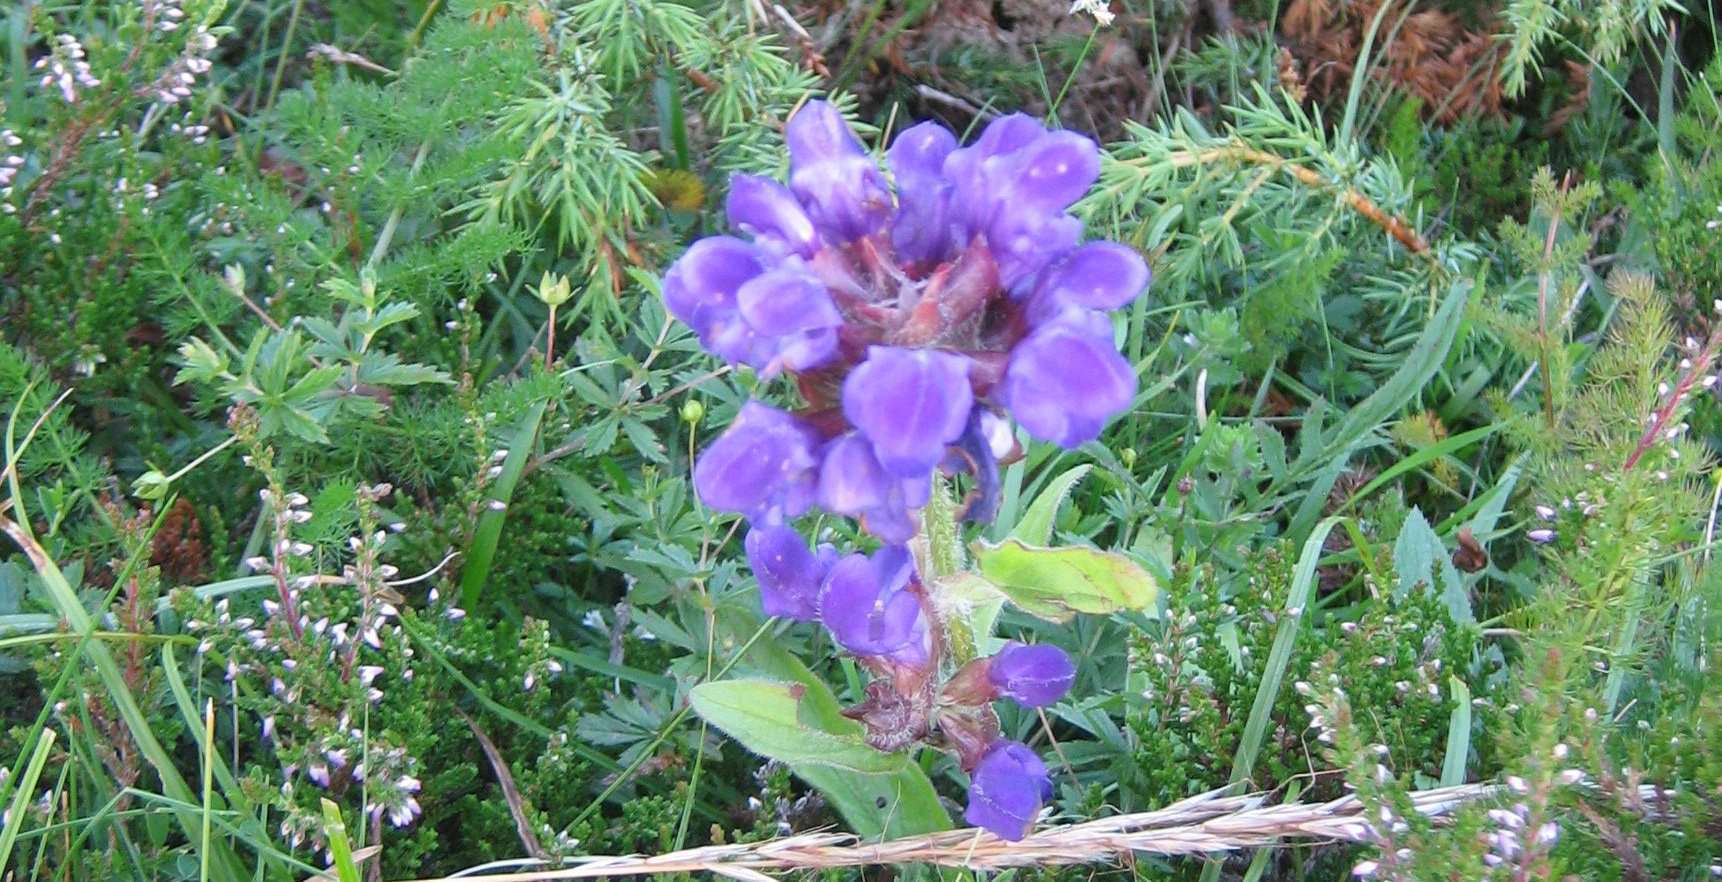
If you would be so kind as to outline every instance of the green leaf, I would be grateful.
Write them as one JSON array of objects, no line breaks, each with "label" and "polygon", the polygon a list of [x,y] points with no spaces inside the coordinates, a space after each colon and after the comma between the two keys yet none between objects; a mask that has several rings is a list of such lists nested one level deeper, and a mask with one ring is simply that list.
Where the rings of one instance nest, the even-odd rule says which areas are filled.
[{"label": "green leaf", "polygon": [[361,876],[353,856],[353,852],[339,806],[328,798],[322,798],[321,807],[332,868],[336,871],[337,882],[360,882]]},{"label": "green leaf", "polygon": [[[897,773],[886,775],[862,774],[825,765],[791,766],[793,772],[821,792],[855,833],[866,839],[893,838],[950,830],[952,823],[928,777],[918,764],[905,762]],[[808,726],[829,732],[859,732],[858,724],[844,717],[836,695],[797,656],[773,640],[751,641],[743,664],[758,675],[803,687],[798,715]],[[727,605],[719,619],[731,639],[743,641],[760,626],[751,611]]]},{"label": "green leaf", "polygon": [[1336,517],[1328,517],[1319,523],[1304,544],[1295,568],[1284,611],[1279,621],[1264,670],[1233,763],[1230,779],[1232,783],[1248,780],[1267,733],[1270,718],[1296,643],[1307,617],[1308,605],[1313,594],[1317,567],[1323,554],[1325,539],[1340,520]]},{"label": "green leaf", "polygon": [[453,382],[446,372],[431,366],[415,363],[403,363],[399,357],[391,353],[367,352],[360,359],[356,376],[360,383],[382,386],[396,386]]},{"label": "green leaf", "polygon": [[907,761],[906,754],[881,752],[866,744],[857,725],[832,729],[818,728],[814,719],[805,719],[800,711],[806,689],[803,685],[759,680],[730,680],[703,684],[692,689],[689,697],[696,712],[753,752],[795,767],[826,766],[863,774],[890,774],[900,770]]},{"label": "green leaf", "polygon": [[1053,479],[1038,495],[1019,521],[1011,536],[1031,545],[1045,545],[1050,541],[1054,523],[1059,509],[1079,481],[1092,470],[1092,464],[1085,463],[1068,469]]},{"label": "green leaf", "polygon": [[1456,786],[1464,783],[1469,746],[1472,717],[1471,708],[1471,696],[1467,683],[1454,675],[1450,680],[1449,686],[1455,705],[1450,717],[1447,743],[1440,781],[1442,787]]},{"label": "green leaf", "polygon": [[506,507],[530,457],[548,402],[540,400],[530,408],[514,434],[509,452],[501,467],[501,473],[492,485],[488,499],[503,504],[501,509],[488,506],[480,516],[461,574],[462,601],[469,609],[478,603],[482,589],[488,578],[501,536],[506,514]]},{"label": "green leaf", "polygon": [[1413,506],[1396,540],[1393,554],[1398,580],[1394,594],[1401,599],[1419,584],[1427,585],[1428,590],[1438,592],[1454,622],[1475,622],[1463,581],[1448,555],[1444,544],[1428,523],[1420,509]]},{"label": "green leaf", "polygon": [[11,805],[6,814],[4,823],[0,825],[0,868],[8,865],[10,854],[24,825],[31,816],[28,807],[30,801],[35,795],[37,782],[50,755],[57,735],[54,729],[42,729],[27,762],[21,753],[18,765],[9,777],[16,780],[16,787],[12,794]]},{"label": "green leaf", "polygon": [[1079,613],[1103,615],[1121,611],[1146,609],[1155,603],[1159,584],[1144,568],[1122,554],[1081,546],[1054,548],[1032,546],[1014,538],[999,544],[977,542],[972,546],[981,574],[1022,610],[1049,621],[1064,622]]}]

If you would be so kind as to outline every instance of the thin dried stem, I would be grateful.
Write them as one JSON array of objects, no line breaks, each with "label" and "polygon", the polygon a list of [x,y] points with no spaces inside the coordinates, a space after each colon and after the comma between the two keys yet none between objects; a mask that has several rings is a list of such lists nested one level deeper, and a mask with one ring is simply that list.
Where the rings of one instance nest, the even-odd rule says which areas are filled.
[{"label": "thin dried stem", "polygon": [[[759,880],[761,872],[915,863],[978,869],[1099,863],[1126,860],[1135,852],[1165,855],[1205,854],[1273,845],[1287,839],[1310,841],[1360,841],[1366,837],[1365,805],[1352,796],[1320,804],[1265,805],[1266,795],[1228,796],[1217,790],[1156,810],[1043,829],[1013,843],[969,828],[869,844],[843,833],[810,833],[758,843],[704,846],[655,856],[583,857],[564,868],[484,876],[485,882],[545,882],[568,879],[706,872],[730,878]],[[1414,807],[1427,817],[1441,817],[1467,802],[1495,797],[1501,789],[1496,785],[1472,784],[1411,793]]]}]

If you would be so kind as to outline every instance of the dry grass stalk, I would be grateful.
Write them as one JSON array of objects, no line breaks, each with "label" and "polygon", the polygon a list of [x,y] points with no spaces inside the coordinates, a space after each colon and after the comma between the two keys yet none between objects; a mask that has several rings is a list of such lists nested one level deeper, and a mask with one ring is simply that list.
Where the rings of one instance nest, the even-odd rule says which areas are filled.
[{"label": "dry grass stalk", "polygon": [[[675,873],[708,872],[749,882],[769,882],[762,872],[915,863],[982,869],[1099,863],[1119,860],[1134,852],[1172,856],[1214,853],[1273,845],[1284,840],[1355,841],[1364,837],[1364,805],[1352,796],[1317,804],[1265,805],[1265,795],[1225,796],[1216,790],[1157,810],[1041,829],[1018,842],[1007,842],[976,830],[959,830],[867,844],[846,833],[810,833],[758,843],[704,846],[652,857],[630,856],[577,858],[575,865],[557,869],[482,876],[485,882],[549,882],[553,880]],[[1426,816],[1439,817],[1468,802],[1490,798],[1501,790],[1497,785],[1473,784],[1412,793],[1413,804]]]}]

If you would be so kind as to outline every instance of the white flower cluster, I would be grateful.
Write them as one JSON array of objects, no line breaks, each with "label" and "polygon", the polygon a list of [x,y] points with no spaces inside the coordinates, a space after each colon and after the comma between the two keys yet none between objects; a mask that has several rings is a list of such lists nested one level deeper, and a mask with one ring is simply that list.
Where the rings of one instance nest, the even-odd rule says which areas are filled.
[{"label": "white flower cluster", "polygon": [[208,72],[213,67],[209,57],[218,44],[217,38],[205,27],[200,25],[187,41],[184,51],[162,74],[148,90],[163,105],[173,105],[191,97],[191,89],[199,76]]},{"label": "white flower cluster", "polygon": [[1109,0],[1074,0],[1067,15],[1086,14],[1092,16],[1100,26],[1105,27],[1111,25],[1115,19],[1115,14],[1111,11]]},{"label": "white flower cluster", "polygon": [[79,88],[90,89],[100,86],[100,80],[94,77],[87,62],[84,48],[76,37],[64,33],[56,35],[52,52],[38,60],[34,66],[36,70],[45,71],[39,82],[42,88],[57,88],[66,103],[71,104],[78,100]]},{"label": "white flower cluster", "polygon": [[[25,158],[19,154],[12,153],[11,150],[22,145],[22,141],[12,129],[0,129],[0,151],[4,151],[0,158],[0,200],[6,200],[12,195],[14,178],[25,163]],[[5,203],[2,210],[9,214],[15,210],[9,203]]]},{"label": "white flower cluster", "polygon": [[179,28],[185,16],[180,0],[141,0],[140,5],[144,21],[151,29],[164,33],[171,33]]}]

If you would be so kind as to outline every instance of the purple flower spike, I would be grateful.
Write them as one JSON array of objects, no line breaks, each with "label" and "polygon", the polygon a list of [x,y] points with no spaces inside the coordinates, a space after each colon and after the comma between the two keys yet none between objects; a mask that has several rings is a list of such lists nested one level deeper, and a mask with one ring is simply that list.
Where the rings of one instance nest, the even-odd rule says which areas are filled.
[{"label": "purple flower spike", "polygon": [[899,257],[909,263],[942,261],[951,250],[949,207],[950,186],[942,174],[944,163],[956,146],[955,136],[939,123],[925,122],[903,131],[893,142],[887,153],[887,163],[894,177],[898,196],[898,211],[891,230],[893,244]]},{"label": "purple flower spike", "polygon": [[809,549],[800,535],[788,526],[755,527],[748,534],[744,543],[748,559],[759,585],[765,614],[810,622],[818,618],[818,598],[823,581],[835,555],[835,549],[828,545],[822,546],[817,553]]},{"label": "purple flower spike", "polygon": [[1102,314],[1070,310],[1054,321],[1035,330],[1013,350],[1002,386],[1002,398],[1016,420],[1033,435],[1071,449],[1097,436],[1107,420],[1130,407],[1138,385],[1133,368],[1114,348],[1110,323]]},{"label": "purple flower spike", "polygon": [[1022,839],[1032,827],[1043,805],[1052,796],[1052,786],[1047,767],[1032,750],[1020,743],[1001,739],[990,746],[972,772],[965,818],[969,823],[983,828],[1004,840],[1015,841]]},{"label": "purple flower spike", "polygon": [[755,345],[759,350],[749,362],[761,368],[762,375],[770,377],[783,367],[800,371],[817,366],[830,358],[837,349],[837,328],[844,322],[825,286],[810,274],[788,266],[782,266],[749,280],[737,291],[737,301],[741,314],[751,331],[760,338]]},{"label": "purple flower spike", "polygon": [[732,177],[726,204],[727,215],[732,226],[750,234],[758,241],[769,243],[804,257],[811,256],[818,246],[818,237],[812,221],[789,189],[775,181],[753,175],[737,174]]},{"label": "purple flower spike", "polygon": [[926,639],[926,627],[922,620],[920,598],[906,587],[912,570],[912,561],[903,546],[885,546],[871,557],[856,553],[844,556],[832,567],[820,596],[821,619],[841,646],[859,656],[899,656],[919,654]]},{"label": "purple flower spike", "polygon": [[1035,290],[1030,319],[1036,323],[1071,307],[1105,311],[1119,308],[1133,301],[1148,285],[1150,274],[1147,264],[1135,250],[1113,242],[1092,242],[1075,249],[1051,267],[1039,282]]},{"label": "purple flower spike", "polygon": [[741,286],[764,271],[763,254],[753,245],[736,238],[722,236],[705,238],[694,243],[666,274],[663,285],[664,300],[671,314],[692,327],[708,346],[725,331],[724,326],[739,324],[736,309],[736,295]]},{"label": "purple flower spike", "polygon": [[844,416],[867,438],[884,470],[903,478],[924,478],[943,460],[947,446],[962,436],[973,401],[966,357],[938,351],[876,346],[871,348],[866,361],[854,369],[843,385],[842,400]]},{"label": "purple flower spike", "polygon": [[791,415],[752,400],[744,405],[727,431],[706,448],[694,468],[694,486],[703,503],[715,509],[742,514],[755,524],[776,525],[809,509],[816,492],[817,437],[813,431]]},{"label": "purple flower spike", "polygon": [[791,161],[790,187],[816,225],[830,241],[841,243],[867,236],[883,228],[891,211],[891,198],[881,173],[834,106],[824,101],[809,102],[791,118],[784,131]]},{"label": "purple flower spike", "polygon": [[1008,643],[989,660],[988,679],[1000,694],[1025,706],[1042,707],[1055,703],[1068,692],[1075,679],[1075,668],[1064,650],[1048,644],[1026,645],[1013,641]]}]

